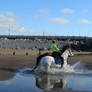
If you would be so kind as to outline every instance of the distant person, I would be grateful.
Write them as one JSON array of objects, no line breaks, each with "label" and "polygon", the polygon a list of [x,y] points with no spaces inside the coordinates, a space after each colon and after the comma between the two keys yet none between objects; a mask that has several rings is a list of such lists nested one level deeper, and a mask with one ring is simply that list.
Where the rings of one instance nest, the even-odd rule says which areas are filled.
[{"label": "distant person", "polygon": [[54,52],[59,51],[59,49],[56,44],[55,41],[52,41],[51,47],[51,51]]}]

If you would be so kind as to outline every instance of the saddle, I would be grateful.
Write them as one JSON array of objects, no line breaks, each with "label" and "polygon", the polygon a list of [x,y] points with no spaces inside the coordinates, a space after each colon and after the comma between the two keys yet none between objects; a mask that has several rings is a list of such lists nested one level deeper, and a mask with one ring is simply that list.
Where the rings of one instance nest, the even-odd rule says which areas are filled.
[{"label": "saddle", "polygon": [[55,61],[56,64],[60,64],[63,65],[64,63],[64,61],[62,57],[61,56],[61,52],[52,52],[48,53],[45,53],[44,56],[50,56],[54,57]]}]

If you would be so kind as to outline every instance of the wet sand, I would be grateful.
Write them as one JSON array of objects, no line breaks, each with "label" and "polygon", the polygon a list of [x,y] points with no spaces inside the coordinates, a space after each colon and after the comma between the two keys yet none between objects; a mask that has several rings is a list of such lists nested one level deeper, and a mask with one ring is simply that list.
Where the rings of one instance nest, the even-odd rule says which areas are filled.
[{"label": "wet sand", "polygon": [[[13,50],[5,49],[1,49],[0,52],[0,68],[8,68],[17,69],[27,67],[33,67],[35,65],[37,56],[38,56],[39,52],[38,50]],[[69,64],[73,64],[79,61],[82,63],[91,64],[92,64],[92,55],[77,55],[77,52],[74,52],[75,55],[73,57],[69,57],[68,62]],[[15,55],[13,55],[13,52],[15,52]],[[27,55],[25,54],[28,53]],[[43,51],[42,53],[44,53]]]},{"label": "wet sand", "polygon": [[[38,56],[39,52],[38,50],[15,50],[5,49],[1,49],[0,52],[0,81],[12,79],[15,75],[14,76],[14,72],[11,72],[14,70],[26,67],[33,67],[35,65],[37,56]],[[73,52],[75,55],[73,57],[69,57],[68,62],[69,64],[73,64],[79,61],[82,63],[91,64],[92,64],[92,55],[78,55],[77,56],[78,52]],[[46,92],[62,92],[60,91],[65,92],[86,92],[84,91],[74,91],[71,89],[64,90],[62,89],[63,90],[59,89],[55,89],[57,90],[45,91]],[[48,51],[42,51],[44,52],[40,52],[43,53]],[[15,55],[12,54],[15,52]],[[27,55],[25,54],[28,53]],[[6,91],[1,91],[4,92]],[[82,53],[84,53],[83,51]]]}]

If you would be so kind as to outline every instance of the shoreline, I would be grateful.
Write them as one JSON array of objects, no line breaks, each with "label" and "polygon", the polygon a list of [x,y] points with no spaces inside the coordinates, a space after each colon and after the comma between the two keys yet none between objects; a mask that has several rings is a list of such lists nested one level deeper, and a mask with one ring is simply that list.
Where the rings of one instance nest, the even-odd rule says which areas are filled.
[{"label": "shoreline", "polygon": [[[15,55],[39,55],[39,50],[37,49],[32,50],[30,49],[5,49],[7,48],[3,49],[5,48],[0,48],[0,55],[13,55],[14,51],[15,53]],[[76,51],[71,53],[75,54],[73,55],[92,55],[92,52],[78,52]],[[47,50],[42,50],[41,53],[42,54],[48,52],[52,52]],[[29,54],[26,54],[27,53]]]},{"label": "shoreline", "polygon": [[[39,55],[39,51],[37,50],[25,50],[19,49],[21,50],[17,50],[13,49],[15,50],[10,49],[0,49],[0,68],[6,68],[17,69],[27,67],[31,67],[35,66],[37,56]],[[91,52],[73,52],[74,56],[73,57],[69,57],[68,59],[68,63],[70,64],[73,64],[80,61],[81,63],[92,64],[92,56]],[[41,54],[46,52],[48,51],[42,51]],[[13,55],[13,52],[15,51],[15,55]],[[26,54],[27,51],[28,54]]]}]

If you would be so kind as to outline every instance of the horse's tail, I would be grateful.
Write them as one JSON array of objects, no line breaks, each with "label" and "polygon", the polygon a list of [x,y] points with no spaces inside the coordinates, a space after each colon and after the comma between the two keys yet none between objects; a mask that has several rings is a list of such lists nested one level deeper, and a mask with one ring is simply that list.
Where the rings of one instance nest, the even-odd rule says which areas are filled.
[{"label": "horse's tail", "polygon": [[31,69],[32,72],[39,66],[41,58],[45,55],[41,55],[37,57],[36,64],[32,70]]},{"label": "horse's tail", "polygon": [[31,72],[35,72],[33,71],[38,67],[36,66],[31,70]]}]

